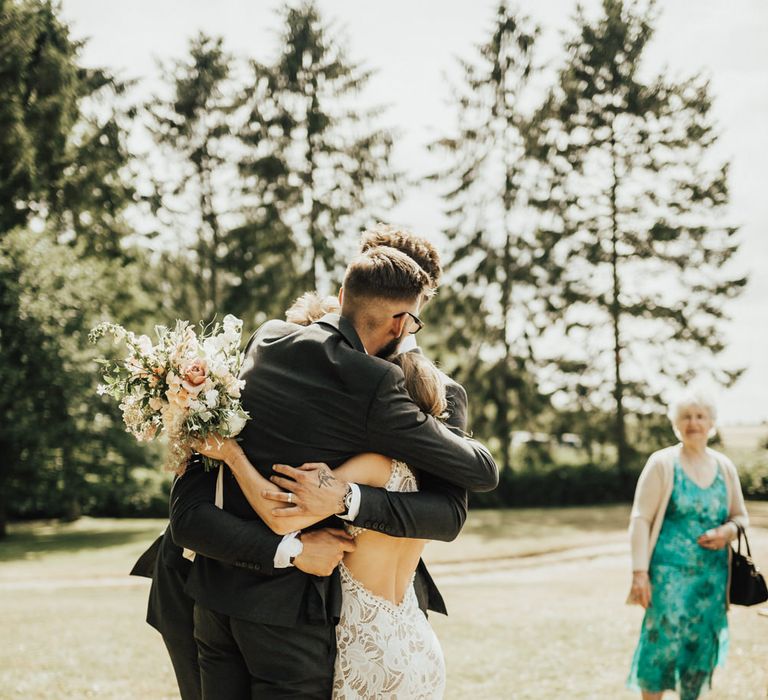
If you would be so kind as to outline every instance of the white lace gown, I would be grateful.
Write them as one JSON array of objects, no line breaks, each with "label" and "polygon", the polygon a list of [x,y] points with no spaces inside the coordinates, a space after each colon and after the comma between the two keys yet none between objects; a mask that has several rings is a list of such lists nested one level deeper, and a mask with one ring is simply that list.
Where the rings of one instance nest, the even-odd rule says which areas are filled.
[{"label": "white lace gown", "polygon": [[[445,663],[441,648],[435,634],[418,605],[412,578],[402,601],[397,605],[371,592],[355,579],[342,562],[340,568],[342,591],[342,606],[340,619],[336,628],[337,650],[334,673],[333,700],[377,700],[381,699],[402,700],[440,700],[445,690]],[[403,462],[393,461],[391,477],[385,487],[389,491],[411,492],[417,490],[416,478]],[[352,535],[358,534],[363,529],[348,527]]]}]

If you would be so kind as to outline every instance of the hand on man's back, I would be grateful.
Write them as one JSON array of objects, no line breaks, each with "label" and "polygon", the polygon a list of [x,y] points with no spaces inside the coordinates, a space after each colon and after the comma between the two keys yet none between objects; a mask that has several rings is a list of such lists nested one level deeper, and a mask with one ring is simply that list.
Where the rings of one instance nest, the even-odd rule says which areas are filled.
[{"label": "hand on man's back", "polygon": [[265,498],[288,505],[283,508],[273,509],[273,515],[277,517],[289,517],[299,515],[310,515],[321,518],[343,513],[345,509],[344,498],[347,491],[347,482],[336,478],[328,465],[323,463],[306,463],[297,468],[279,464],[272,465],[276,474],[269,478],[272,482],[282,488],[284,492],[264,490],[262,494]]},{"label": "hand on man's back", "polygon": [[325,528],[302,533],[301,540],[303,547],[302,551],[294,560],[294,565],[303,572],[317,576],[329,576],[343,558],[345,552],[351,552],[355,550],[354,538],[341,529]]}]

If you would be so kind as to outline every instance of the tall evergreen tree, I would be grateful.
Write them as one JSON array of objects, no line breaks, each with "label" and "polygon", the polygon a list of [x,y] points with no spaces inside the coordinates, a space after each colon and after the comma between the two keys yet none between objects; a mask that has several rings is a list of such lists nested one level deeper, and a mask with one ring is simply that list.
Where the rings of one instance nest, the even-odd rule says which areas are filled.
[{"label": "tall evergreen tree", "polygon": [[252,60],[249,65],[248,78],[239,99],[243,120],[237,134],[243,151],[238,164],[240,177],[239,208],[240,223],[231,230],[228,237],[226,264],[231,280],[224,306],[231,312],[250,319],[255,315],[257,321],[282,315],[289,304],[302,290],[302,255],[292,224],[297,219],[293,214],[302,202],[302,189],[297,178],[292,177],[290,154],[293,131],[299,127],[292,113],[283,106],[278,96],[279,77],[271,67]]},{"label": "tall evergreen tree", "polygon": [[[82,331],[97,313],[125,320],[140,312],[133,284],[121,284],[136,268],[125,263],[138,254],[124,247],[123,238],[127,230],[123,214],[135,199],[125,138],[133,114],[123,100],[127,87],[103,70],[86,68],[80,62],[82,43],[71,39],[69,27],[59,17],[57,4],[41,0],[6,0],[0,3],[0,201],[0,494],[18,506],[25,498],[22,493],[47,493],[48,504],[57,503],[55,514],[76,515],[83,495],[85,471],[105,465],[104,446],[114,438],[119,422],[104,413],[97,419],[99,401],[95,394],[96,378]],[[0,535],[4,530],[6,500],[0,503]]]},{"label": "tall evergreen tree", "polygon": [[306,272],[301,286],[312,288],[327,284],[354,246],[354,236],[363,225],[377,219],[394,203],[396,174],[389,165],[393,138],[388,131],[370,126],[382,110],[357,108],[353,101],[368,82],[371,73],[348,59],[343,43],[324,23],[314,2],[286,6],[280,53],[271,68],[273,76],[272,93],[281,113],[286,115],[272,126],[290,139],[289,154],[290,181],[297,190],[297,203],[287,220],[308,253],[303,268]]},{"label": "tall evergreen tree", "polygon": [[221,278],[222,261],[226,248],[227,219],[237,184],[235,145],[235,87],[232,77],[234,59],[224,51],[222,38],[211,38],[202,33],[191,40],[188,59],[175,61],[163,69],[170,79],[169,95],[155,98],[147,107],[150,129],[163,160],[156,165],[165,172],[156,179],[155,209],[170,252],[163,261],[168,281],[166,294],[173,302],[172,314],[193,319],[211,319],[215,313],[222,311],[220,304],[224,282]]},{"label": "tall evergreen tree", "polygon": [[738,374],[719,369],[713,359],[724,347],[722,331],[725,303],[739,294],[746,280],[729,272],[727,264],[736,249],[735,228],[726,221],[728,164],[718,164],[710,153],[718,137],[712,120],[712,99],[707,82],[699,77],[676,82],[663,75],[648,78],[642,68],[655,20],[653,4],[603,0],[601,16],[591,19],[578,9],[575,35],[567,44],[568,58],[536,122],[531,145],[550,171],[550,179],[536,199],[549,218],[538,234],[542,249],[549,251],[551,280],[561,290],[551,309],[571,342],[563,364],[553,371],[553,386],[563,389],[555,399],[571,403],[578,392],[603,411],[612,405],[615,417],[612,433],[619,469],[624,474],[632,455],[627,418],[640,418],[660,409],[660,393],[670,381],[685,383],[705,368],[726,385]]},{"label": "tall evergreen tree", "polygon": [[511,428],[531,427],[543,404],[535,380],[536,351],[534,346],[542,319],[537,252],[534,245],[532,210],[527,200],[536,164],[526,153],[527,118],[519,104],[526,98],[534,68],[534,50],[538,29],[527,20],[514,15],[503,1],[498,6],[491,34],[480,47],[476,62],[462,61],[463,81],[455,92],[457,130],[453,136],[440,139],[434,146],[449,158],[450,168],[433,177],[451,184],[444,196],[449,226],[445,232],[449,242],[448,277],[435,308],[439,316],[452,319],[439,343],[454,352],[455,373],[468,387],[471,395],[482,397],[482,408],[474,413],[476,431],[496,444],[504,467],[511,466]]},{"label": "tall evergreen tree", "polygon": [[59,19],[54,3],[41,0],[2,0],[0,6],[0,124],[0,233],[25,224],[32,218],[54,222],[57,237],[66,241],[83,240],[90,254],[121,255],[121,238],[127,232],[121,215],[135,197],[129,170],[130,157],[125,146],[126,133],[133,115],[131,108],[120,101],[128,86],[101,69],[85,68],[78,62],[83,43],[71,39],[68,26]]}]

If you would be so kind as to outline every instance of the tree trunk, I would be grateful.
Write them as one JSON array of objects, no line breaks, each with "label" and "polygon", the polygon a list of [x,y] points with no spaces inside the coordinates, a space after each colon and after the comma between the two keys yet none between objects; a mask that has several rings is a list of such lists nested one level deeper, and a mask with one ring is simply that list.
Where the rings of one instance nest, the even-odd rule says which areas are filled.
[{"label": "tree trunk", "polygon": [[611,300],[610,311],[613,330],[614,396],[616,407],[614,430],[614,437],[617,450],[617,471],[623,483],[627,474],[629,453],[627,445],[625,415],[623,403],[624,388],[621,373],[622,364],[620,327],[621,313],[618,245],[619,232],[618,227],[617,191],[618,179],[616,160],[615,141],[612,136],[611,143],[612,175],[613,175],[610,194],[611,214],[612,223],[611,240],[612,298]]},{"label": "tree trunk", "polygon": [[19,451],[10,440],[4,441],[0,440],[0,540],[7,537],[8,515],[8,494],[10,477],[14,470],[18,469],[21,456]]},{"label": "tree trunk", "polygon": [[5,489],[0,489],[0,540],[5,539],[8,533],[7,530],[7,511],[6,502]]},{"label": "tree trunk", "polygon": [[74,521],[80,518],[82,514],[80,500],[80,495],[79,480],[76,467],[69,447],[65,446],[61,452],[61,464],[63,479],[63,501],[62,520],[66,522]]},{"label": "tree trunk", "polygon": [[206,168],[205,175],[206,184],[205,203],[207,209],[206,216],[211,233],[211,247],[209,259],[210,273],[210,300],[212,307],[212,315],[218,313],[218,306],[219,302],[218,291],[218,250],[221,239],[221,233],[217,215],[214,208],[213,197],[213,186],[211,182],[211,170]]},{"label": "tree trunk", "polygon": [[510,342],[508,325],[511,306],[512,283],[511,274],[511,237],[508,231],[505,242],[504,259],[504,278],[502,286],[502,305],[504,357],[501,392],[499,410],[499,425],[502,438],[502,465],[504,469],[510,469],[512,465],[511,450],[511,431],[509,390],[511,370],[510,366],[512,351]]}]

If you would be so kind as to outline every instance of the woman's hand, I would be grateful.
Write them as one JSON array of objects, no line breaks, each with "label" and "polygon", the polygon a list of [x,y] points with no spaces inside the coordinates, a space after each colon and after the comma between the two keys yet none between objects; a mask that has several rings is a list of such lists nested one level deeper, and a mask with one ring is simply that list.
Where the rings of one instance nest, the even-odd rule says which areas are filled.
[{"label": "woman's hand", "polygon": [[651,600],[651,587],[648,572],[644,571],[634,571],[633,576],[630,594],[630,602],[640,604],[645,610],[649,607]]},{"label": "woman's hand", "polygon": [[231,466],[237,457],[243,454],[242,449],[237,441],[231,438],[223,438],[216,434],[211,434],[206,438],[193,441],[191,445],[194,450],[203,455],[212,459],[222,461]]},{"label": "woman's hand", "polygon": [[288,503],[288,507],[274,509],[273,515],[277,517],[290,517],[296,515],[308,515],[323,519],[345,511],[344,501],[348,486],[347,482],[336,478],[330,468],[325,463],[306,463],[298,468],[277,464],[272,467],[280,476],[274,475],[270,477],[270,481],[285,490],[285,492],[263,491],[262,496],[273,501]]},{"label": "woman's hand", "polygon": [[711,550],[719,550],[724,548],[733,538],[733,527],[728,523],[717,528],[708,530],[697,539],[697,543],[703,548]]}]

